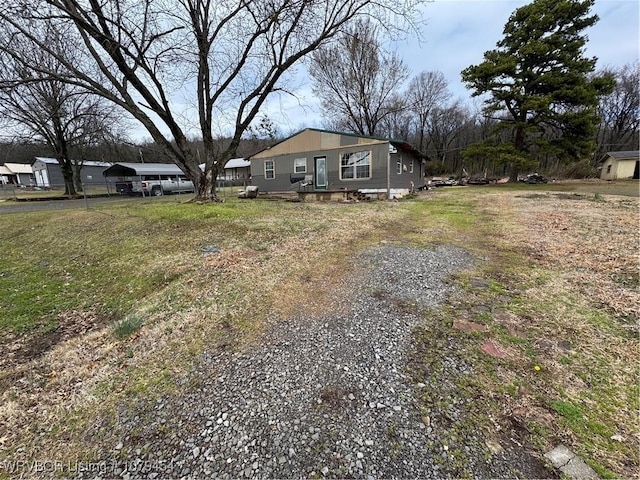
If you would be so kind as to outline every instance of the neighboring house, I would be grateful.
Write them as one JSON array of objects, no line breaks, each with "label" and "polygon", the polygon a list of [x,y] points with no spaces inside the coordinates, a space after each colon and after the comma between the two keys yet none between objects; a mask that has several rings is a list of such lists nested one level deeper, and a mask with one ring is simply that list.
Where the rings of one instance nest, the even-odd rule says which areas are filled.
[{"label": "neighboring house", "polygon": [[640,151],[620,151],[618,152],[607,152],[600,161],[601,165],[601,179],[607,180],[626,179],[640,179]]},{"label": "neighboring house", "polygon": [[424,184],[424,155],[406,142],[391,139],[337,132],[308,128],[250,157],[252,184],[258,186],[261,192],[272,192],[293,190],[319,192],[357,191],[365,195],[399,197],[404,195]]},{"label": "neighboring house", "polygon": [[5,163],[4,166],[0,167],[0,175],[3,184],[11,184],[25,186],[35,186],[35,179],[31,165],[18,163]]},{"label": "neighboring house", "polygon": [[251,165],[250,161],[243,158],[235,158],[230,160],[226,163],[224,167],[224,171],[219,174],[218,179],[223,180],[241,180],[248,181],[251,175],[250,166]]},{"label": "neighboring house", "polygon": [[15,178],[13,172],[3,165],[0,165],[0,184],[4,185],[7,184],[11,184],[12,182],[11,180]]},{"label": "neighboring house", "polygon": [[[44,157],[35,157],[32,167],[36,183],[38,186],[51,188],[64,187],[64,178],[62,173],[62,169],[57,159]],[[87,184],[104,183],[103,172],[113,164],[107,162],[89,161],[82,161],[80,173],[82,183]]]}]

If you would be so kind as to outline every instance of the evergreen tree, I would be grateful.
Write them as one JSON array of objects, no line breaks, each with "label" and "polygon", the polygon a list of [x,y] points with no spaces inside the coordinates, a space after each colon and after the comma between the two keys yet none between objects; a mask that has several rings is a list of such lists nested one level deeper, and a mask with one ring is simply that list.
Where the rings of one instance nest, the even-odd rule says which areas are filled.
[{"label": "evergreen tree", "polygon": [[495,160],[509,163],[510,181],[516,181],[520,169],[534,165],[536,155],[554,156],[563,161],[575,161],[589,155],[594,149],[595,132],[598,121],[596,110],[599,96],[610,92],[613,88],[613,78],[592,76],[597,59],[584,57],[584,49],[587,39],[583,31],[597,22],[598,16],[589,14],[595,0],[535,0],[513,12],[504,29],[504,38],[498,43],[496,49],[486,52],[482,63],[469,67],[462,72],[462,79],[473,92],[473,96],[488,94],[484,109],[485,114],[499,116],[496,138],[482,148],[471,149],[466,155],[495,152]]}]

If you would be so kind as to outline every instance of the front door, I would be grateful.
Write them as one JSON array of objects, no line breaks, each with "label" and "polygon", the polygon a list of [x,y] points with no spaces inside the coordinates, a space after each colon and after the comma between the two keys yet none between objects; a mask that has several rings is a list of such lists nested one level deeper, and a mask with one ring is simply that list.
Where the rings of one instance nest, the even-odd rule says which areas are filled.
[{"label": "front door", "polygon": [[320,190],[327,190],[327,176],[326,161],[326,157],[315,157],[314,160],[315,182],[315,189]]}]

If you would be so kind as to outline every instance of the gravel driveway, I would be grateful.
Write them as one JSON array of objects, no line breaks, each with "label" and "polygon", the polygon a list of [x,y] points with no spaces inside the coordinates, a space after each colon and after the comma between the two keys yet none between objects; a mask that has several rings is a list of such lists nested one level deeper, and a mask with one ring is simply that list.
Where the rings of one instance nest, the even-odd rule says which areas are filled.
[{"label": "gravel driveway", "polygon": [[[334,296],[333,315],[311,319],[302,311],[294,318],[274,320],[261,344],[239,352],[205,352],[187,381],[197,385],[188,396],[165,397],[142,412],[122,412],[117,427],[121,440],[117,445],[104,446],[104,458],[120,459],[107,464],[106,477],[137,478],[248,478],[336,477],[345,478],[443,478],[456,476],[443,461],[449,454],[438,440],[442,426],[425,421],[418,404],[419,391],[426,386],[412,381],[406,372],[412,329],[422,321],[413,308],[397,308],[404,303],[430,307],[445,301],[450,288],[443,280],[473,260],[467,252],[453,247],[442,247],[432,250],[387,244],[365,251],[358,260],[365,271],[338,289]],[[478,476],[497,477],[532,476],[530,471],[517,465],[525,456],[505,454],[490,456],[480,434],[469,430],[463,460]],[[451,364],[451,375],[470,374],[470,366]]]}]

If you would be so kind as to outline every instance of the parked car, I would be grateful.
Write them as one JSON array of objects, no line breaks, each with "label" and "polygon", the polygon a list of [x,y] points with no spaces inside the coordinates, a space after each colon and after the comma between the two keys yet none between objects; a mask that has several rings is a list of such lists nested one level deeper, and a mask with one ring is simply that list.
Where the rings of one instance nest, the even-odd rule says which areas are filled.
[{"label": "parked car", "polygon": [[191,193],[195,191],[193,182],[183,175],[143,175],[140,180],[131,180],[130,193],[134,195],[157,196],[174,193]]}]

